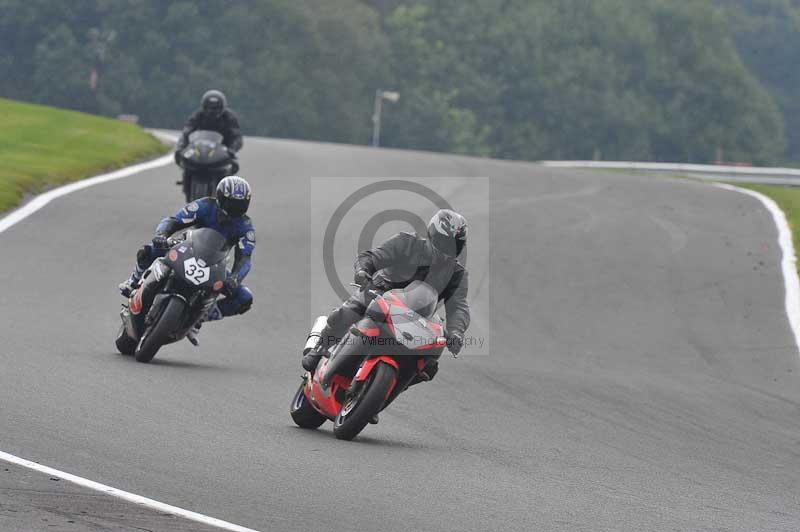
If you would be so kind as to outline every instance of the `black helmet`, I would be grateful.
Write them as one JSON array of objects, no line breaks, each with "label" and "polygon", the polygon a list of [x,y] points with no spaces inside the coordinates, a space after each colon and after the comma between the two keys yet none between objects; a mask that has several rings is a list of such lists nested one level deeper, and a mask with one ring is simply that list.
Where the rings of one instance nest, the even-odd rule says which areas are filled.
[{"label": "black helmet", "polygon": [[247,212],[251,198],[251,188],[247,181],[241,177],[237,176],[227,176],[220,181],[216,190],[217,203],[222,212],[231,217],[239,217],[243,215]]},{"label": "black helmet", "polygon": [[458,256],[461,252],[466,244],[468,225],[466,219],[461,215],[449,209],[442,209],[435,213],[428,225],[428,236],[433,246],[440,251],[451,256]]},{"label": "black helmet", "polygon": [[225,109],[227,105],[226,96],[220,90],[208,90],[202,97],[201,102],[202,110],[207,113],[213,116],[220,116]]}]

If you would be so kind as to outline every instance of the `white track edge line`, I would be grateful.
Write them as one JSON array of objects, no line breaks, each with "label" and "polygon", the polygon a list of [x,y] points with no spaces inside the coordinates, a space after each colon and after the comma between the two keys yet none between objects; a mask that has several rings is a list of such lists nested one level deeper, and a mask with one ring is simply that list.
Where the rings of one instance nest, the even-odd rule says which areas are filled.
[{"label": "white track edge line", "polygon": [[795,340],[795,344],[800,355],[800,281],[796,266],[796,258],[791,231],[784,213],[774,200],[758,192],[724,183],[715,183],[714,186],[730,191],[741,193],[758,199],[770,213],[778,230],[778,242],[782,252],[781,266],[785,289],[785,309]]},{"label": "white track edge line", "polygon": [[[118,170],[74,182],[48,191],[33,197],[30,201],[17,209],[13,210],[5,216],[0,219],[0,233],[2,233],[41,209],[53,200],[85,188],[130,176],[137,173],[165,166],[173,162],[173,156],[169,154],[149,161],[122,168]],[[165,140],[169,139],[174,140],[171,136],[159,133],[153,135]]]},{"label": "white track edge line", "polygon": [[[8,462],[52,476],[95,491],[155,510],[182,517],[200,523],[235,532],[258,532],[258,531],[201,514],[170,505],[128,492],[27,460],[0,450],[0,460]],[[88,187],[130,176],[140,172],[164,166],[173,161],[173,155],[165,155],[157,159],[123,168],[119,170],[62,186],[34,197],[31,201],[0,219],[0,234],[38,211],[54,199]],[[154,135],[165,140],[175,140],[174,136],[153,132]]]},{"label": "white track edge line", "polygon": [[258,532],[258,531],[164,503],[115,488],[18,457],[14,455],[0,451],[0,459],[7,462],[40,472],[104,494],[155,510],[177,516],[203,524],[235,532]]}]

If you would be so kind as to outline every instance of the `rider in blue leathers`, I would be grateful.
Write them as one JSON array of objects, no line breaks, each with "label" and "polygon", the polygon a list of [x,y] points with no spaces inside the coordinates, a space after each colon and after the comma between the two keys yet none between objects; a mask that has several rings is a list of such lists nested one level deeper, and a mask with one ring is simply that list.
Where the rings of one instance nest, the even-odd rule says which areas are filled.
[{"label": "rider in blue leathers", "polygon": [[[205,320],[210,321],[218,320],[231,315],[242,314],[251,308],[253,300],[252,292],[241,283],[251,269],[251,259],[255,246],[255,232],[249,217],[245,214],[249,206],[252,191],[246,180],[237,176],[229,176],[221,180],[216,190],[216,198],[210,197],[199,199],[185,206],[175,215],[162,220],[156,230],[151,246],[146,244],[137,253],[136,266],[130,278],[119,285],[120,291],[124,297],[129,297],[139,284],[142,274],[156,258],[164,255],[169,247],[168,238],[172,233],[191,226],[211,228],[225,236],[231,244],[235,244],[235,257],[232,270],[227,279],[223,291],[225,296],[209,313]],[[200,326],[199,321],[186,337],[197,346],[197,336]]]}]

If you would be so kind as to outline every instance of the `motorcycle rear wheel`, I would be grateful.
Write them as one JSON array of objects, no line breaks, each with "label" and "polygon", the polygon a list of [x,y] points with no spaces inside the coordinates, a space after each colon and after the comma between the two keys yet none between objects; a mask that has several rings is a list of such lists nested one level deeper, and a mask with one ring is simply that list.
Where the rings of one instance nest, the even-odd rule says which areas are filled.
[{"label": "motorcycle rear wheel", "polygon": [[333,432],[337,439],[352,440],[361,432],[375,415],[379,413],[383,406],[387,395],[391,388],[396,383],[397,373],[395,368],[383,362],[379,362],[354,397],[348,398],[339,414],[335,419]]},{"label": "motorcycle rear wheel", "polygon": [[191,180],[189,197],[187,203],[193,201],[206,197],[214,196],[216,186],[216,182],[213,178],[205,177],[206,178],[193,177]]},{"label": "motorcycle rear wheel", "polygon": [[290,414],[295,423],[302,428],[315,429],[321,426],[327,419],[327,418],[318,412],[310,403],[304,393],[305,383],[303,381],[293,399],[290,409]]},{"label": "motorcycle rear wheel", "polygon": [[157,322],[151,326],[150,331],[146,333],[139,348],[135,353],[136,361],[145,363],[150,362],[164,343],[166,343],[172,333],[177,329],[181,322],[186,306],[183,300],[173,296],[166,304]]}]

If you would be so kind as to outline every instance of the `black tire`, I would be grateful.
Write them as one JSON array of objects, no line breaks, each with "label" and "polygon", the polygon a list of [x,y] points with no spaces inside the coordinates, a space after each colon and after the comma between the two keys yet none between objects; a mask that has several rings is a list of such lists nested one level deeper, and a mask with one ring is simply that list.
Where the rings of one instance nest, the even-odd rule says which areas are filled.
[{"label": "black tire", "polygon": [[117,350],[124,355],[133,355],[139,342],[133,339],[128,335],[124,324],[122,324],[119,331],[115,342]]},{"label": "black tire", "polygon": [[305,382],[302,383],[294,397],[290,409],[290,414],[295,423],[302,428],[315,429],[321,426],[327,419],[327,418],[318,412],[310,403],[304,394]]},{"label": "black tire", "polygon": [[338,439],[351,440],[361,432],[375,415],[380,412],[391,386],[396,383],[397,375],[395,368],[383,362],[379,362],[354,397],[346,400],[341,411],[334,421],[334,434]]},{"label": "black tire", "polygon": [[191,196],[192,180],[191,176],[184,174],[183,179],[183,186],[182,184],[183,192],[185,197],[185,201],[188,205],[192,200]]},{"label": "black tire", "polygon": [[157,322],[150,327],[149,332],[146,332],[139,348],[135,353],[135,357],[138,362],[146,363],[151,361],[162,345],[166,342],[169,337],[179,326],[186,308],[185,302],[177,297],[172,297],[166,304]]},{"label": "black tire", "polygon": [[194,201],[206,197],[213,196],[215,191],[214,180],[213,178],[207,178],[201,179],[196,178],[192,179],[190,201]]}]

